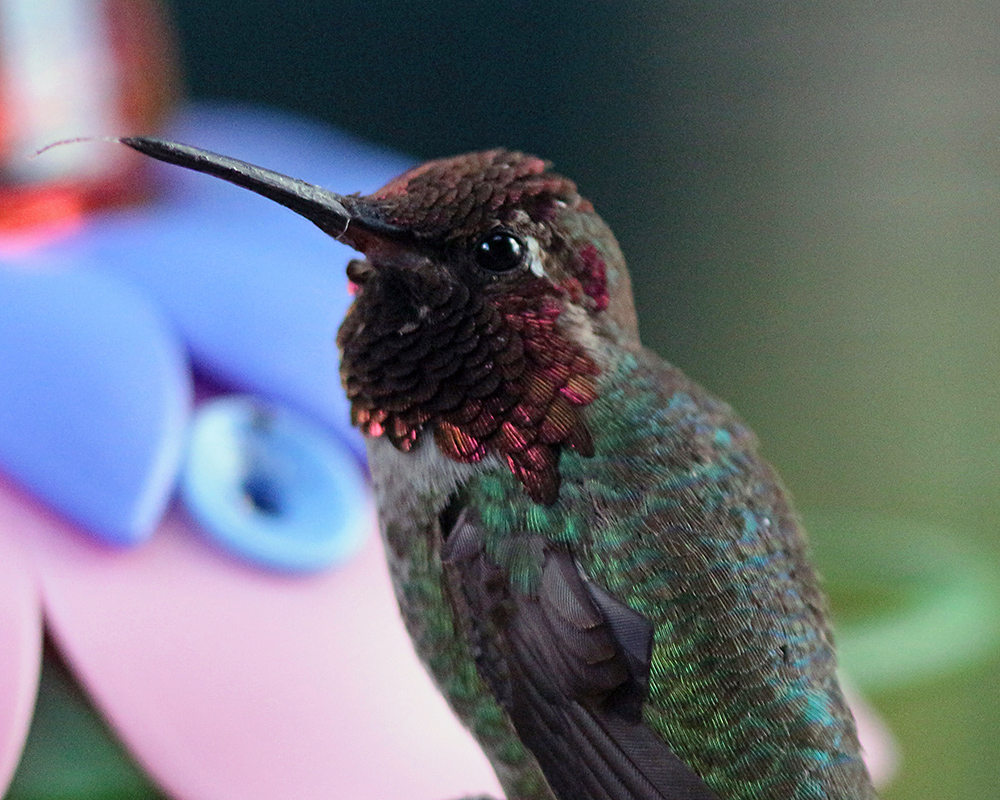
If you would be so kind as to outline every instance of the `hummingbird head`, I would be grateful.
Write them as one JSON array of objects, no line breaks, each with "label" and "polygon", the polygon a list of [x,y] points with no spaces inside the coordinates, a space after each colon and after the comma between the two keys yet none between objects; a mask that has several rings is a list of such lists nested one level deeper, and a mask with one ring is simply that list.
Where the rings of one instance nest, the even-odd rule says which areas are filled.
[{"label": "hummingbird head", "polygon": [[628,346],[638,341],[628,273],[614,237],[571,181],[550,171],[546,162],[522,153],[494,150],[427,162],[402,174],[370,196],[344,196],[232,159],[156,139],[130,138],[121,142],[154,157],[224,178],[284,204],[366,256],[350,262],[346,272],[357,294],[336,339],[342,353],[341,375],[351,405],[353,422],[370,437],[383,437],[406,453],[428,434],[447,457],[469,464],[493,457],[503,461],[537,503],[552,503],[558,498],[560,454],[567,447],[586,457],[594,452],[584,410],[595,399],[604,343],[611,341]]}]

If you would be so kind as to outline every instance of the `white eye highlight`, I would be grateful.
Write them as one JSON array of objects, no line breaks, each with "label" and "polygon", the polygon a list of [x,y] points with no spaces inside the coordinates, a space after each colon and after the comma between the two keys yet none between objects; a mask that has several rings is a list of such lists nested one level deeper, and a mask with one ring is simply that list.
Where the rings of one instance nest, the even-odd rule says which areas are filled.
[{"label": "white eye highlight", "polygon": [[538,277],[545,277],[545,273],[543,265],[541,249],[536,239],[528,237],[526,241],[529,257],[529,269]]}]

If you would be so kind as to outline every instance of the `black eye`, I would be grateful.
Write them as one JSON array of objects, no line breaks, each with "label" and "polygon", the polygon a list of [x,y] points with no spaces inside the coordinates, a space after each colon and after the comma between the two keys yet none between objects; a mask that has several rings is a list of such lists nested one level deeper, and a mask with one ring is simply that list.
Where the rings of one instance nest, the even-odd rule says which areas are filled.
[{"label": "black eye", "polygon": [[521,239],[511,233],[503,231],[496,231],[487,235],[476,244],[474,251],[475,258],[478,265],[485,270],[492,272],[504,272],[517,268],[522,264],[526,248]]}]

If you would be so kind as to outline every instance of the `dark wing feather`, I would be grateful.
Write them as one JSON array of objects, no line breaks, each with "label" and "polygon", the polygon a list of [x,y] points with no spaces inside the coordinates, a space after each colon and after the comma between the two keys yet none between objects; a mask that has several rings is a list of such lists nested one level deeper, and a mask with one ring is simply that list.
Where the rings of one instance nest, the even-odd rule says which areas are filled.
[{"label": "dark wing feather", "polygon": [[463,605],[469,639],[479,671],[509,715],[520,738],[533,754],[559,800],[719,800],[700,778],[644,722],[640,711],[647,694],[653,630],[649,621],[582,575],[572,554],[528,535],[520,536],[520,544],[537,552],[543,562],[537,592],[513,591],[510,579],[484,551],[480,529],[463,512],[448,535],[443,554],[452,594]]}]

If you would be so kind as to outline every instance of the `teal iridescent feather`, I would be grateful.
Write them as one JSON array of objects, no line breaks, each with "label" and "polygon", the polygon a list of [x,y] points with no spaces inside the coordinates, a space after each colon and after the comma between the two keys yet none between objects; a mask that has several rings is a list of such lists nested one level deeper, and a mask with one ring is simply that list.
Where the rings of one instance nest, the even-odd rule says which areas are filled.
[{"label": "teal iridescent feather", "polygon": [[587,575],[655,624],[651,687],[643,717],[722,797],[743,800],[870,797],[852,717],[835,679],[832,642],[824,617],[824,601],[806,554],[800,527],[771,469],[757,455],[753,436],[728,409],[653,356],[638,352],[623,354],[615,368],[601,379],[599,397],[587,411],[595,435],[595,457],[563,456],[561,500],[544,510],[526,500],[516,481],[500,470],[472,480],[469,501],[480,509],[490,552],[499,560],[506,558],[514,586],[531,587],[532,573],[512,558],[511,531],[531,531],[570,545]]}]

